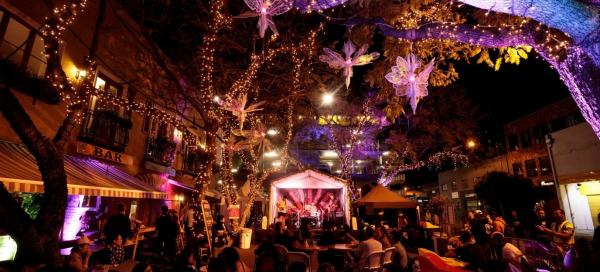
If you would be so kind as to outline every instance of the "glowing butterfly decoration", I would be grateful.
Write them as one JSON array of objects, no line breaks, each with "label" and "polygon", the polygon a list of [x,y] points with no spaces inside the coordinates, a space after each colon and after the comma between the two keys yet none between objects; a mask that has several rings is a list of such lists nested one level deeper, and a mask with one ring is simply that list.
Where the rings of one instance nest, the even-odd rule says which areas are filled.
[{"label": "glowing butterfly decoration", "polygon": [[240,125],[240,130],[243,130],[243,126],[247,115],[250,113],[263,110],[259,107],[261,106],[266,102],[262,101],[251,105],[246,108],[247,98],[247,94],[242,94],[237,99],[233,98],[227,101],[222,104],[223,109],[232,112],[232,114],[238,118]]},{"label": "glowing butterfly decoration", "polygon": [[272,19],[272,16],[279,15],[284,13],[291,9],[293,1],[289,0],[244,0],[245,4],[253,11],[249,11],[236,16],[236,18],[242,18],[259,17],[257,26],[259,30],[259,34],[261,38],[263,38],[267,28],[270,28],[277,36],[278,32],[274,22]]},{"label": "glowing butterfly decoration", "polygon": [[396,62],[396,66],[392,66],[392,71],[384,77],[393,85],[396,90],[396,95],[401,96],[405,96],[408,98],[414,114],[416,111],[417,105],[420,99],[428,95],[427,87],[428,85],[428,79],[430,74],[433,69],[434,61],[436,59],[432,59],[418,74],[417,71],[421,65],[421,63],[414,54],[410,54],[405,58],[397,57]]},{"label": "glowing butterfly decoration", "polygon": [[338,53],[328,48],[323,48],[324,54],[318,57],[320,61],[328,63],[329,67],[336,69],[344,69],[343,74],[346,79],[345,81],[347,89],[349,85],[351,77],[353,76],[353,66],[360,66],[368,64],[372,62],[378,58],[380,54],[376,52],[368,54],[365,54],[368,48],[368,44],[364,44],[357,52],[355,45],[351,41],[347,41],[343,46],[344,58]]}]

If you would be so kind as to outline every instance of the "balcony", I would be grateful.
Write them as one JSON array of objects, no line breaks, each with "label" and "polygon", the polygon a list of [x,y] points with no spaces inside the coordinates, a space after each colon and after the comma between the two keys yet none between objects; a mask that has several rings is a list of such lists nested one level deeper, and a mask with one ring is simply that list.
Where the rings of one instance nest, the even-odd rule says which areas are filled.
[{"label": "balcony", "polygon": [[183,162],[182,171],[186,173],[193,174],[200,172],[202,167],[201,164],[206,163],[209,159],[209,154],[205,151],[201,149],[196,149],[194,150],[189,150],[185,156]]},{"label": "balcony", "polygon": [[155,137],[149,137],[147,141],[146,151],[145,156],[145,160],[158,164],[163,166],[170,167],[173,162],[175,154],[176,143],[166,137],[160,136]]},{"label": "balcony", "polygon": [[130,120],[120,117],[117,113],[109,111],[97,111],[95,112],[86,112],[84,119],[81,134],[79,138],[81,141],[119,152],[123,152],[128,142],[128,132],[132,125]]}]

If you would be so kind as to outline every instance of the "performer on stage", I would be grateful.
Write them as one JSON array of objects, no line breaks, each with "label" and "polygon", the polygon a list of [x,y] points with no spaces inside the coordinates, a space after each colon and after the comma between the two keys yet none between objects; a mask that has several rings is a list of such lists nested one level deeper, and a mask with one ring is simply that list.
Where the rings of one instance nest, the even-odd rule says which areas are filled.
[{"label": "performer on stage", "polygon": [[277,210],[278,214],[279,222],[281,222],[285,225],[287,215],[288,211],[288,203],[287,198],[288,197],[284,196],[277,202]]}]

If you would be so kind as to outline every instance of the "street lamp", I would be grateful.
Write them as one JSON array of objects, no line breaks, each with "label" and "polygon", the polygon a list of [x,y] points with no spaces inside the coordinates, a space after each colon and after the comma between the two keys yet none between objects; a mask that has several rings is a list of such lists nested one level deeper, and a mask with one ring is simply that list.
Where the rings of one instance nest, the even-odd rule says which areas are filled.
[{"label": "street lamp", "polygon": [[468,140],[467,143],[467,148],[472,149],[474,149],[476,146],[476,142],[473,140]]},{"label": "street lamp", "polygon": [[322,97],[322,104],[325,105],[331,105],[334,101],[334,93],[324,93]]},{"label": "street lamp", "polygon": [[267,130],[267,135],[272,136],[274,136],[278,134],[278,131],[276,129],[272,128],[271,128]]}]

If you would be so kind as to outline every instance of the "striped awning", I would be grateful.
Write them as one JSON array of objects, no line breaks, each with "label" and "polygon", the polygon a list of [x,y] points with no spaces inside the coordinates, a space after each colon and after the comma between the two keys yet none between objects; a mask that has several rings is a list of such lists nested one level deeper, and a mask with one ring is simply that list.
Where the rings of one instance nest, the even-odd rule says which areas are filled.
[{"label": "striped awning", "polygon": [[[91,158],[72,156],[65,156],[65,167],[67,178],[68,194],[79,195],[86,195],[110,197],[167,199],[167,194],[154,187],[145,183],[141,180],[114,166]],[[44,191],[43,184],[35,158],[28,151],[24,145],[0,141],[0,180],[10,192],[25,192],[40,193]]]}]

